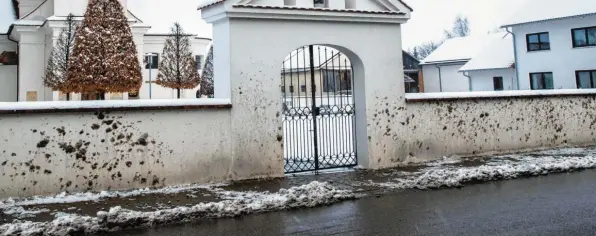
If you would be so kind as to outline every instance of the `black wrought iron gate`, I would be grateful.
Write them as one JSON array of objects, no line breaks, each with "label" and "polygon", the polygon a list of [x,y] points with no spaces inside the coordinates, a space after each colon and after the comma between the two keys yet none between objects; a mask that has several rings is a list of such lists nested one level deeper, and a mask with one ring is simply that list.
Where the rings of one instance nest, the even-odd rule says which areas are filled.
[{"label": "black wrought iron gate", "polygon": [[354,119],[355,109],[353,95],[353,76],[351,64],[347,57],[336,50],[327,46],[310,45],[298,49],[286,57],[282,66],[282,111],[283,117],[285,172],[292,173],[344,167],[351,167],[357,165],[355,138],[355,123]]}]

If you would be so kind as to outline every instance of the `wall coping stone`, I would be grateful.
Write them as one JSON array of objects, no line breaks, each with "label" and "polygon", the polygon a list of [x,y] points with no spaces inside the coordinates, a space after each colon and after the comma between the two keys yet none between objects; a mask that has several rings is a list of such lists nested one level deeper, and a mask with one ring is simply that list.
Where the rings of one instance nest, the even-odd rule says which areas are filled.
[{"label": "wall coping stone", "polygon": [[430,93],[415,93],[405,94],[406,102],[440,101],[459,100],[467,100],[508,98],[524,98],[547,97],[570,96],[582,96],[589,95],[596,96],[596,89],[557,89],[553,90],[520,90],[498,91],[487,91],[465,92],[452,92]]},{"label": "wall coping stone", "polygon": [[205,99],[166,99],[144,100],[114,100],[92,101],[67,101],[13,102],[0,102],[0,114],[19,114],[42,113],[82,112],[113,111],[132,111],[155,110],[181,110],[204,109],[228,109],[232,107],[230,99]]}]

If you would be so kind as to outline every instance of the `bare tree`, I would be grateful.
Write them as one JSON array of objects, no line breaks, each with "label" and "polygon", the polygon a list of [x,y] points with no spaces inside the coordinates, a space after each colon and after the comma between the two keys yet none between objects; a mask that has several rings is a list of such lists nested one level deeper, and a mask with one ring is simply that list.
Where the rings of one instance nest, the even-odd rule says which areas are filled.
[{"label": "bare tree", "polygon": [[415,57],[419,60],[423,60],[425,58],[429,55],[440,46],[442,42],[438,43],[433,41],[429,41],[418,46],[416,46],[409,50],[410,54]]},{"label": "bare tree", "polygon": [[175,23],[171,30],[171,35],[166,40],[162,55],[163,55],[161,62],[160,62],[158,75],[156,79],[156,84],[177,90],[177,97],[181,99],[181,89],[192,89],[198,86],[200,82],[200,75],[199,75],[195,60],[192,55],[189,35],[184,33],[183,29],[179,23]]},{"label": "bare tree", "polygon": [[470,34],[469,22],[466,16],[458,15],[455,20],[451,30],[450,31],[444,30],[445,38],[441,40],[436,42],[432,41],[427,42],[408,50],[410,54],[417,57],[417,59],[422,60],[432,53],[435,50],[447,39],[458,37],[462,37],[469,36]]},{"label": "bare tree", "polygon": [[200,97],[204,95],[209,97],[213,97],[214,93],[213,67],[213,46],[211,46],[204,66],[202,72],[201,79],[201,83],[199,93]]},{"label": "bare tree", "polygon": [[449,31],[445,30],[444,32],[445,36],[446,39],[457,37],[462,37],[469,36],[470,34],[469,22],[467,17],[466,16],[458,15],[454,21],[454,23],[451,30]]},{"label": "bare tree", "polygon": [[[66,19],[65,26],[62,30],[56,43],[50,55],[43,80],[45,85],[56,91],[64,92],[63,87],[68,75],[69,67],[71,63],[71,55],[74,47],[74,43],[76,35],[76,22],[73,14],[69,14]],[[70,93],[66,92],[66,99],[70,101]]]}]

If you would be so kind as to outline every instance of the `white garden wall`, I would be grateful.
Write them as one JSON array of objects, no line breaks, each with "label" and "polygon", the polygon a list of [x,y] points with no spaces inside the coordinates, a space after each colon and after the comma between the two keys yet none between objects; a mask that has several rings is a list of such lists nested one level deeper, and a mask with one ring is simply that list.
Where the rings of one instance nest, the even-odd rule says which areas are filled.
[{"label": "white garden wall", "polygon": [[[0,103],[0,198],[44,194],[52,194],[64,191],[76,192],[90,190],[123,189],[228,180],[230,174],[240,172],[232,168],[233,160],[230,144],[230,103],[225,100],[196,100],[189,100],[156,102],[146,105],[137,101]],[[252,176],[237,176],[237,178],[249,178]]]},{"label": "white garden wall", "polygon": [[412,161],[423,161],[432,160],[451,155],[473,155],[497,153],[506,153],[514,151],[567,146],[596,144],[596,136],[594,132],[596,122],[596,90],[556,90],[552,91],[513,91],[419,94],[406,94],[407,103],[403,111],[409,115],[401,122],[404,127],[403,140],[395,144],[403,148],[403,153]]}]

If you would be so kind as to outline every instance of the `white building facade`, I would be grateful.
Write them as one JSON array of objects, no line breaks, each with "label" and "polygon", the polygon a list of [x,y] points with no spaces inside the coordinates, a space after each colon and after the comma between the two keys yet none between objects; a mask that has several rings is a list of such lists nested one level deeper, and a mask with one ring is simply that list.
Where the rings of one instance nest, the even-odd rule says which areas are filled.
[{"label": "white building facade", "polygon": [[[511,61],[508,66],[502,67],[494,67],[490,65],[494,59],[494,54],[495,48],[499,48],[505,34],[500,33],[498,34],[492,34],[453,38],[447,40],[438,48],[421,62],[424,92],[455,92],[478,91],[488,90],[493,85],[489,86],[485,83],[493,78],[501,76],[506,80],[510,79],[509,74],[514,74],[508,70],[513,62],[513,54],[511,49]],[[503,89],[511,87],[503,84]],[[489,62],[485,61],[488,56]]]},{"label": "white building facade", "polygon": [[[4,102],[27,101],[41,101],[64,100],[66,96],[50,89],[45,87],[42,80],[49,56],[57,39],[64,25],[64,21],[67,15],[83,16],[89,0],[18,0],[18,19],[8,28],[7,32],[0,36],[0,53],[11,55],[16,54],[17,65],[0,65],[0,77],[2,84],[0,88],[0,101]],[[165,88],[150,82],[156,77],[158,68],[154,66],[151,74],[153,78],[149,78],[149,69],[145,64],[145,54],[154,52],[157,61],[163,49],[163,43],[168,35],[148,35],[147,33],[151,26],[147,25],[128,10],[127,0],[120,0],[126,12],[125,13],[129,20],[134,42],[137,48],[139,62],[142,68],[143,84],[140,90],[122,94],[107,94],[105,99],[146,99],[150,98],[149,94],[156,98],[176,98],[175,90]],[[203,38],[193,37],[191,41],[193,53],[199,58],[204,58],[211,40]],[[184,97],[195,97],[198,87],[192,90],[184,90]],[[75,100],[86,99],[80,94],[73,94],[70,99]],[[77,21],[82,19],[77,16]],[[197,65],[198,70],[202,65]]]},{"label": "white building facade", "polygon": [[515,37],[515,49],[517,73],[519,77],[519,88],[523,90],[534,89],[564,89],[587,88],[596,88],[596,11],[590,14],[575,16],[561,16],[551,20],[546,17],[541,19],[518,22],[504,26],[510,28]]}]

